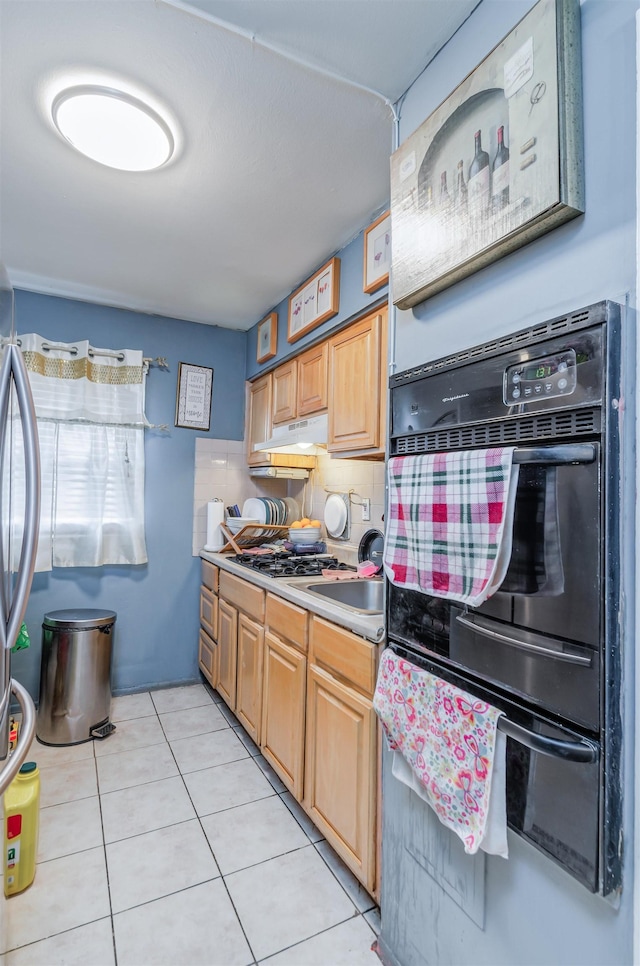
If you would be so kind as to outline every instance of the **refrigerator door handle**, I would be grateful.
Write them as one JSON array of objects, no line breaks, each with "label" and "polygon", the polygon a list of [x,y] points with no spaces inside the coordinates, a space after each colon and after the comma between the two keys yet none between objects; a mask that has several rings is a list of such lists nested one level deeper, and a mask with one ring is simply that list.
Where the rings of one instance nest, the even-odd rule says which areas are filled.
[{"label": "refrigerator door handle", "polygon": [[[9,604],[10,600],[10,575],[4,557],[5,548],[0,538],[0,761],[4,760],[8,754],[9,718],[11,695],[11,653],[6,645],[7,639],[6,635]],[[7,428],[12,377],[11,370],[11,351],[7,345],[3,354],[0,376],[0,460],[4,461],[7,438]],[[0,496],[3,501],[9,495],[3,490]],[[0,511],[3,517],[7,516],[4,505]]]},{"label": "refrigerator door handle", "polygon": [[24,444],[25,474],[25,516],[22,547],[15,589],[7,618],[7,626],[5,647],[10,648],[14,643],[24,616],[34,573],[38,539],[40,510],[40,465],[35,408],[29,382],[27,371],[21,351],[16,345],[10,345],[12,360],[11,364],[21,418]]},{"label": "refrigerator door handle", "polygon": [[[7,441],[7,429],[11,384],[12,380],[11,371],[11,352],[8,346],[4,352],[0,374],[0,460],[5,459],[5,448]],[[0,650],[6,646],[6,628],[10,601],[8,583],[3,578],[0,587]],[[8,574],[8,562],[4,560],[5,547],[0,540],[0,574]],[[2,683],[6,686],[6,696],[8,701],[9,693],[9,679]],[[3,492],[2,499],[7,495]]]}]

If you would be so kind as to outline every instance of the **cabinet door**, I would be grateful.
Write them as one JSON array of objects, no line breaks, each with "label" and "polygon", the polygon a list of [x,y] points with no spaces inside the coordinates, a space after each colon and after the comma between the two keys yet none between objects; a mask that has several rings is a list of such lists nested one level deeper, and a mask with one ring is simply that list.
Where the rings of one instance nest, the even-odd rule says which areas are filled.
[{"label": "cabinet door", "polygon": [[218,597],[202,584],[201,588],[200,607],[200,621],[201,625],[210,637],[215,641],[217,637],[217,629]]},{"label": "cabinet door", "polygon": [[303,794],[304,743],[306,682],[306,656],[285,643],[272,633],[267,632],[265,637],[261,747],[265,757],[297,800],[301,802]]},{"label": "cabinet door", "polygon": [[383,312],[377,312],[346,329],[329,340],[329,388],[330,395],[328,452],[335,452],[382,449],[383,441],[381,437],[381,379],[380,375],[382,356],[381,347],[383,324]]},{"label": "cabinet door", "polygon": [[277,424],[285,422],[290,422],[296,419],[297,368],[297,361],[293,359],[277,368],[273,373],[273,423]]},{"label": "cabinet door", "polygon": [[375,862],[376,720],[371,701],[337,681],[322,670],[311,664],[308,674],[305,775],[305,806],[312,819],[332,846],[371,893],[375,885]]},{"label": "cabinet door", "polygon": [[225,601],[220,598],[218,610],[218,683],[217,690],[232,711],[236,709],[236,680],[238,612]]},{"label": "cabinet door", "polygon": [[298,417],[317,413],[327,409],[328,401],[328,341],[311,348],[298,357],[297,398],[296,412]]},{"label": "cabinet door", "polygon": [[202,672],[214,689],[217,689],[218,681],[217,655],[218,657],[217,646],[205,631],[201,629],[199,637],[199,665]]},{"label": "cabinet door", "polygon": [[254,451],[254,446],[267,440],[271,437],[272,423],[271,419],[272,409],[272,378],[270,372],[249,385],[247,400],[247,417],[246,436],[248,448],[247,459],[249,466],[270,464],[270,458],[268,454]]},{"label": "cabinet door", "polygon": [[256,743],[260,742],[260,733],[262,698],[262,680],[264,637],[264,627],[242,613],[238,616],[237,685],[236,716]]}]

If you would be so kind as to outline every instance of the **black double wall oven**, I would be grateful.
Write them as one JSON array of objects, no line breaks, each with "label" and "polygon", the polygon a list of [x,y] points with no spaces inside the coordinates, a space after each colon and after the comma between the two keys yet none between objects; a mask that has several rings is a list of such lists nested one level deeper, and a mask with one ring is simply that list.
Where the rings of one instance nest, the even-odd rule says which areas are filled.
[{"label": "black double wall oven", "polygon": [[510,565],[499,591],[480,607],[474,608],[387,584],[388,642],[400,655],[502,709],[500,728],[507,733],[507,815],[509,827],[557,862],[591,891],[613,896],[621,883],[620,695],[619,576],[620,483],[619,418],[621,314],[618,304],[602,302],[503,338],[391,376],[390,456],[514,445],[514,460],[519,466]]}]

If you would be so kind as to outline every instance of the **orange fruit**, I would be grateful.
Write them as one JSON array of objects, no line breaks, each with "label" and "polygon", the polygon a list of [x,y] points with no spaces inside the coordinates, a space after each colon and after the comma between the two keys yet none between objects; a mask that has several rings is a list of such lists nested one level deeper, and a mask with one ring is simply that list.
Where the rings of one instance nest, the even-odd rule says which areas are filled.
[{"label": "orange fruit", "polygon": [[310,524],[310,526],[316,528],[320,528],[321,524],[319,520],[312,520]]},{"label": "orange fruit", "polygon": [[307,527],[309,526],[311,521],[307,518],[303,518],[300,522],[301,527]]},{"label": "orange fruit", "polygon": [[290,524],[290,529],[297,529],[302,528],[303,525],[301,521],[295,521]]}]

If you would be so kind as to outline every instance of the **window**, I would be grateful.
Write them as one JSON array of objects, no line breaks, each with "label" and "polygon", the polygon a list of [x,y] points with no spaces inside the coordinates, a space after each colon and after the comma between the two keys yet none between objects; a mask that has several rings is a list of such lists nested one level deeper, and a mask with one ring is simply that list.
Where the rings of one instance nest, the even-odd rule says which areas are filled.
[{"label": "window", "polygon": [[[21,337],[21,345],[30,378],[36,409],[41,457],[41,522],[36,571],[48,570],[54,567],[90,567],[108,564],[139,564],[147,561],[144,528],[144,370],[142,352],[133,350],[113,351],[92,348],[86,341],[69,344],[51,343],[34,334]],[[19,421],[14,421],[14,471],[11,475],[17,486],[12,498],[16,508],[15,518],[22,519],[20,479],[24,476]]]}]

